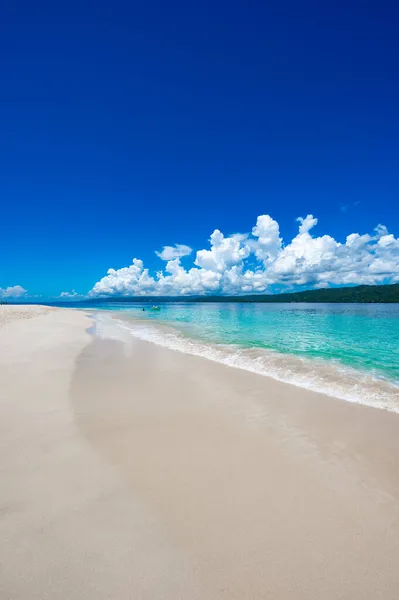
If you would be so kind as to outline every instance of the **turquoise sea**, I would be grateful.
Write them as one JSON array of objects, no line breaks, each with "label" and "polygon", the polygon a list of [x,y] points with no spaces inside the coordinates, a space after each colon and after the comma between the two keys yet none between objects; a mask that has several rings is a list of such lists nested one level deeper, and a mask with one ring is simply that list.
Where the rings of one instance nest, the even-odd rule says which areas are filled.
[{"label": "turquoise sea", "polygon": [[354,402],[358,402],[399,412],[399,304],[308,304],[172,303],[160,304],[160,311],[152,311],[148,305],[136,303],[109,303],[89,306],[116,313],[117,325],[137,337],[181,351],[199,355],[234,367],[248,370]]}]

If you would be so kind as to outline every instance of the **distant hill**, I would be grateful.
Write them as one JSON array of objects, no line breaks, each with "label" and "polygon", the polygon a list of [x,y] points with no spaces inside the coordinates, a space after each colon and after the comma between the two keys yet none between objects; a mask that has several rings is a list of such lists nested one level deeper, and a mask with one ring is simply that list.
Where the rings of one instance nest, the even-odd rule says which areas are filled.
[{"label": "distant hill", "polygon": [[399,303],[399,283],[387,285],[362,285],[354,287],[332,288],[327,288],[290,293],[273,294],[263,295],[249,295],[238,297],[206,297],[198,298],[197,301],[218,302],[234,301],[235,302],[294,302],[317,303]]},{"label": "distant hill", "polygon": [[226,302],[263,302],[276,303],[287,302],[322,303],[399,303],[399,283],[395,284],[379,285],[363,285],[352,287],[314,289],[305,291],[289,293],[273,294],[263,294],[236,296],[207,296],[149,297],[131,297],[107,298],[88,300],[84,301],[84,304],[95,302],[131,302],[150,303],[155,304],[159,302],[213,302],[217,303]]}]

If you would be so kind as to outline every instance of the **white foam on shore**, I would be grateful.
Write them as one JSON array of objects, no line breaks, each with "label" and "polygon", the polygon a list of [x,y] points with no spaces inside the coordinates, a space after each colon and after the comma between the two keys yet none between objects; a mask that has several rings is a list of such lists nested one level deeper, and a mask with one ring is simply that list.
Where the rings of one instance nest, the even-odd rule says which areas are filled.
[{"label": "white foam on shore", "polygon": [[[118,328],[139,339],[184,353],[202,357],[235,368],[241,369],[272,378],[279,381],[348,401],[399,413],[399,386],[389,381],[338,363],[300,357],[259,348],[246,348],[230,345],[217,345],[185,336],[182,332],[167,325],[128,318],[117,318],[113,315],[113,321]],[[97,316],[101,323],[103,316]]]}]

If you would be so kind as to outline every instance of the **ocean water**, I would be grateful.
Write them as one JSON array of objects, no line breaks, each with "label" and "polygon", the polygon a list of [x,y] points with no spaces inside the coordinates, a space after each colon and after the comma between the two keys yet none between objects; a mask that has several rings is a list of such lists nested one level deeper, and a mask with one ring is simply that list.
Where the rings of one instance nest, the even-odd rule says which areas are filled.
[{"label": "ocean water", "polygon": [[97,308],[113,312],[117,325],[136,337],[181,351],[202,356],[236,368],[245,369],[346,400],[399,412],[399,305],[367,304],[299,304],[177,303],[160,305],[160,311],[142,310],[143,304],[100,303]]}]

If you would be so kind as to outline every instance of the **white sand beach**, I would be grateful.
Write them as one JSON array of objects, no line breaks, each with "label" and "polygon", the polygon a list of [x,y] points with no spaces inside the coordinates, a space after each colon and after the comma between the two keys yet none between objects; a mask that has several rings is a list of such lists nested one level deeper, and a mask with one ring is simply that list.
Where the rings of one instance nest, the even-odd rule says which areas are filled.
[{"label": "white sand beach", "polygon": [[399,587],[399,415],[334,399],[264,377],[141,341],[114,326],[111,319],[98,336],[90,314],[72,309],[0,306],[0,598],[6,600],[245,600],[311,600],[397,600]]}]

